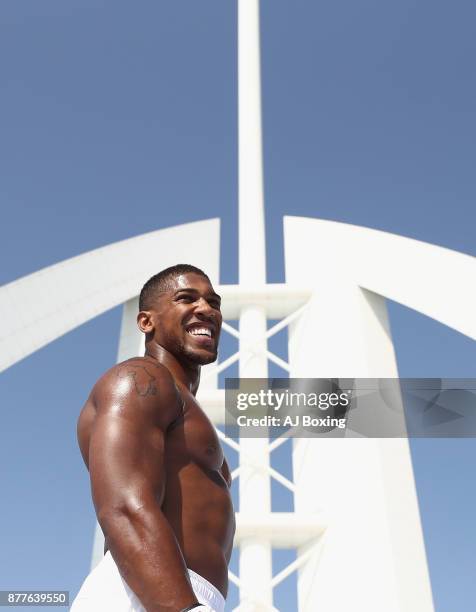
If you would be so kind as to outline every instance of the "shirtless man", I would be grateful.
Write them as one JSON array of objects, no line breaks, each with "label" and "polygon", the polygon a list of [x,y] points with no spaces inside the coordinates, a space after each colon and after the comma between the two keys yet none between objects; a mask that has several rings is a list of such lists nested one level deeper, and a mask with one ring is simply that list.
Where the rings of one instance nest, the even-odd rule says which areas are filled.
[{"label": "shirtless man", "polygon": [[113,367],[96,383],[81,413],[78,424],[79,445],[91,478],[92,495],[98,519],[105,536],[105,556],[85,581],[72,607],[72,612],[169,612],[209,610],[223,612],[228,583],[227,566],[231,555],[235,525],[230,491],[231,477],[216,432],[195,398],[199,383],[201,366],[215,361],[222,320],[220,301],[205,273],[193,266],[180,265],[164,270],[147,281],[140,294],[138,326],[145,335],[145,356],[131,359]]}]

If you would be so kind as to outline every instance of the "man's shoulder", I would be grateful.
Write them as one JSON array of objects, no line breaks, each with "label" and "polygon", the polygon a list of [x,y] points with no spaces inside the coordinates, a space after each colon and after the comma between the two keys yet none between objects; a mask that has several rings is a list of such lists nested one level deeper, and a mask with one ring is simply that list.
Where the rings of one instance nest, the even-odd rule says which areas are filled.
[{"label": "man's shoulder", "polygon": [[155,359],[148,357],[135,357],[115,365],[109,372],[112,378],[121,381],[129,381],[137,393],[141,396],[156,395],[160,387],[162,392],[168,391],[176,393],[177,389],[175,382],[169,370]]},{"label": "man's shoulder", "polygon": [[135,357],[114,365],[102,375],[93,388],[93,395],[97,403],[103,403],[105,396],[116,395],[123,401],[126,397],[140,403],[159,405],[163,402],[169,404],[181,404],[181,397],[170,371],[156,360],[149,357]]}]

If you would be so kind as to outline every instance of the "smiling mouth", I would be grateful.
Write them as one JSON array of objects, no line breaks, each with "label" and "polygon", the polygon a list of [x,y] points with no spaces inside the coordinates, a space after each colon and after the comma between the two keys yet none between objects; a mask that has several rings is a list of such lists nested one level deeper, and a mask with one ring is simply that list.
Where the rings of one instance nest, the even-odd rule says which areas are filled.
[{"label": "smiling mouth", "polygon": [[215,344],[215,329],[210,323],[206,322],[198,321],[200,322],[195,322],[189,325],[186,329],[187,334],[193,337],[194,343],[202,346],[205,348],[212,348]]},{"label": "smiling mouth", "polygon": [[187,330],[187,333],[195,337],[203,337],[211,339],[213,335],[211,330],[207,328],[203,328],[198,327]]}]

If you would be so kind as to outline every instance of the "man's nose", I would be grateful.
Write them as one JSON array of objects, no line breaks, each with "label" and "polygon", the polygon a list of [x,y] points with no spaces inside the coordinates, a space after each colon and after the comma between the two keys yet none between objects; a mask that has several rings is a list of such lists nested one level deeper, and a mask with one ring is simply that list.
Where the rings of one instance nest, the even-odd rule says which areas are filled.
[{"label": "man's nose", "polygon": [[207,301],[206,299],[202,298],[200,298],[197,303],[195,310],[197,312],[206,315],[210,315],[213,313],[213,309]]}]

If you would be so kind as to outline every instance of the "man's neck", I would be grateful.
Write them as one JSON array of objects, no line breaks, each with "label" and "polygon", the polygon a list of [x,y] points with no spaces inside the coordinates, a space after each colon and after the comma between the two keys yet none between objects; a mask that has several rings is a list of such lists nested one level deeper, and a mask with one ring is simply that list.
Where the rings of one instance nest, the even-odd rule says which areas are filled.
[{"label": "man's neck", "polygon": [[169,370],[176,383],[182,385],[195,396],[197,392],[200,380],[200,365],[192,364],[183,364],[172,354],[161,346],[155,343],[150,342],[146,344],[145,355],[155,359]]}]

